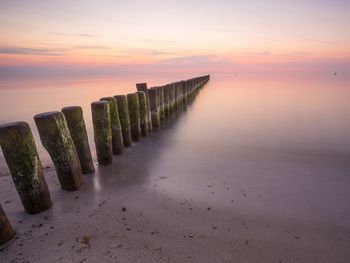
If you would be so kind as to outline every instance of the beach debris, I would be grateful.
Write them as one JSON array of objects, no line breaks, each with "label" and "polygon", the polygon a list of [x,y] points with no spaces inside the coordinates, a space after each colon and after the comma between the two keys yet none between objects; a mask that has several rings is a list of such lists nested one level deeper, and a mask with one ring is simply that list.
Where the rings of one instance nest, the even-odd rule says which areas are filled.
[{"label": "beach debris", "polygon": [[91,237],[92,236],[85,235],[87,236],[83,236],[81,242],[81,243],[85,245],[90,249],[91,249],[91,243],[90,245]]}]

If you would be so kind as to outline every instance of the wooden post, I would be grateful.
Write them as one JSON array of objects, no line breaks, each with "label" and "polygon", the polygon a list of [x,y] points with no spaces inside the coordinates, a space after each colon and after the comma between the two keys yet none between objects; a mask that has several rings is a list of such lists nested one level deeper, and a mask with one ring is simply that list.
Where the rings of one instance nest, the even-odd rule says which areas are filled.
[{"label": "wooden post", "polygon": [[147,101],[146,97],[145,92],[141,91],[136,92],[139,102],[140,121],[141,135],[144,136],[148,136],[148,128],[147,107]]},{"label": "wooden post", "polygon": [[95,169],[93,163],[92,157],[89,145],[87,133],[85,123],[84,121],[82,108],[79,106],[68,106],[70,107],[65,107],[61,110],[65,116],[68,128],[74,143],[79,159],[83,174],[95,173]]},{"label": "wooden post", "polygon": [[138,95],[135,93],[130,93],[132,94],[127,94],[128,108],[129,112],[130,126],[132,140],[136,142],[140,141],[141,137],[140,118]]},{"label": "wooden post", "polygon": [[113,96],[116,98],[117,102],[117,106],[121,125],[122,129],[122,131],[124,146],[129,147],[132,145],[131,135],[130,128],[130,123],[128,107],[127,99],[125,95],[116,95],[118,96]]},{"label": "wooden post", "polygon": [[78,190],[83,182],[82,176],[82,172],[79,160],[73,141],[69,132],[65,118],[62,112],[54,111],[56,112],[50,112],[38,114],[34,116],[35,123],[38,129],[41,141],[44,147],[48,152],[54,164],[62,189],[67,190]]},{"label": "wooden post", "polygon": [[138,91],[142,91],[145,92],[147,101],[147,115],[148,125],[147,123],[148,129],[148,133],[151,133],[152,131],[152,121],[151,117],[150,102],[147,90],[147,83],[137,83],[136,86]]},{"label": "wooden post", "polygon": [[117,105],[117,101],[116,101],[115,97],[104,97],[99,100],[103,101],[107,101],[109,104],[111,123],[112,139],[113,153],[119,155],[119,154],[123,154],[125,149],[124,146],[122,131],[119,116]]},{"label": "wooden post", "polygon": [[6,243],[14,237],[16,233],[15,232],[10,223],[0,203],[0,246],[4,245]]},{"label": "wooden post", "polygon": [[94,139],[96,147],[96,153],[99,164],[103,165],[107,165],[113,163],[113,154],[112,139],[111,124],[109,104],[107,101],[97,101],[92,103],[91,102],[91,107],[93,123],[94,133]]},{"label": "wooden post", "polygon": [[160,118],[159,114],[158,101],[157,90],[155,89],[149,89],[148,92],[149,97],[150,101],[151,112],[152,122],[153,129],[159,129],[160,125]]},{"label": "wooden post", "polygon": [[48,209],[52,206],[51,198],[43,172],[40,160],[37,151],[32,133],[29,126],[26,122],[14,122],[11,123],[0,125],[0,144],[14,183],[23,205],[26,212],[32,214],[39,213]]}]

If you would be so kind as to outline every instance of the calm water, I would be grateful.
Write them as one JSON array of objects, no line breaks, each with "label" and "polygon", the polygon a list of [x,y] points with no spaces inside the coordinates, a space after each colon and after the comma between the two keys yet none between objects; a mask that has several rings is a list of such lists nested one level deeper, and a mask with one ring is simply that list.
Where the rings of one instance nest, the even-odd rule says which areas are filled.
[{"label": "calm water", "polygon": [[[60,231],[45,238],[45,242],[53,249],[44,252],[32,242],[25,253],[28,257],[35,253],[37,258],[61,257],[55,252],[59,240],[67,240],[63,255],[68,258],[73,238],[89,233],[96,238],[91,255],[98,261],[110,244],[119,244],[120,233],[124,233],[130,247],[141,246],[140,239],[150,243],[149,232],[159,229],[161,234],[155,236],[171,255],[178,256],[195,253],[198,262],[226,262],[242,252],[241,262],[276,262],[279,258],[286,262],[346,262],[349,254],[350,212],[349,206],[350,194],[350,122],[349,117],[350,81],[344,77],[328,75],[316,76],[273,76],[242,75],[238,76],[214,76],[189,107],[175,120],[158,132],[133,145],[124,155],[115,157],[114,165],[97,167],[94,176],[84,175],[84,186],[77,192],[67,192],[60,189],[54,174],[46,172],[54,202],[53,208],[48,211]],[[48,158],[39,141],[32,118],[34,114],[52,110],[58,110],[67,105],[82,105],[84,112],[91,146],[94,153],[90,106],[90,102],[104,96],[134,92],[136,81],[148,81],[153,86],[182,78],[174,76],[164,76],[158,79],[146,77],[26,80],[7,80],[0,83],[0,123],[17,120],[24,120],[30,123],[35,136],[42,160]],[[23,211],[14,188],[7,177],[1,177],[0,198],[13,201],[5,203],[5,209],[12,218],[23,219]],[[125,234],[124,224],[114,222],[116,217],[121,216],[120,205],[127,205],[129,215],[133,230]],[[15,224],[21,233],[35,222],[35,217],[27,217],[26,225]],[[144,247],[135,250],[135,257],[144,257]],[[9,258],[17,253],[15,245],[8,253]],[[196,237],[186,241],[183,236],[194,233]],[[99,206],[107,200],[105,209]],[[99,212],[91,216],[91,210]],[[138,228],[145,232],[138,232],[133,229]],[[73,198],[77,195],[81,196],[79,200]],[[185,258],[177,262],[186,262]]]},{"label": "calm water", "polygon": [[[350,110],[350,80],[340,76],[282,76],[278,77],[250,75],[241,76],[214,76],[205,90],[198,98],[191,112],[186,118],[183,129],[178,130],[183,139],[190,140],[194,143],[198,142],[198,150],[206,149],[217,150],[225,154],[226,150],[236,149],[274,151],[297,151],[304,152],[317,151],[325,154],[338,153],[348,154],[350,149],[350,121],[348,117]],[[127,78],[79,78],[71,79],[63,78],[0,80],[0,123],[22,120],[29,122],[36,137],[37,133],[33,120],[35,114],[47,111],[58,110],[65,106],[72,105],[78,105],[82,106],[87,127],[92,140],[92,129],[90,103],[100,97],[135,92],[135,82],[148,81],[149,86],[161,84],[180,79],[180,77],[168,76],[153,79],[149,77],[132,76]],[[37,147],[41,148],[39,140]]]}]

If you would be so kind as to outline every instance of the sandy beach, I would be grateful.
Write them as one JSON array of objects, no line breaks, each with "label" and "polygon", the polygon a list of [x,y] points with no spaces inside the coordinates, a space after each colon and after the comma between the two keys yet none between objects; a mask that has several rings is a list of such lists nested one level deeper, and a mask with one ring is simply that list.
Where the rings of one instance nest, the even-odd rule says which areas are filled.
[{"label": "sandy beach", "polygon": [[[54,205],[50,210],[34,215],[29,215],[24,212],[3,158],[0,159],[0,196],[4,209],[17,232],[16,237],[0,249],[1,262],[208,262],[288,262],[347,263],[350,257],[350,211],[349,206],[350,194],[349,159],[346,151],[326,150],[304,147],[286,147],[282,145],[268,144],[261,138],[261,143],[250,144],[237,128],[228,131],[222,127],[214,133],[216,121],[208,122],[208,103],[222,83],[214,80],[199,95],[195,102],[177,117],[163,124],[162,129],[130,147],[124,155],[115,157],[113,166],[96,166],[96,174],[84,175],[84,184],[79,191],[70,192],[61,190],[52,164],[48,158],[43,157],[43,165]],[[231,102],[219,109],[217,113],[226,111]],[[227,95],[223,89],[221,96]],[[263,137],[265,128],[260,131]],[[41,157],[46,154],[41,150]]]}]

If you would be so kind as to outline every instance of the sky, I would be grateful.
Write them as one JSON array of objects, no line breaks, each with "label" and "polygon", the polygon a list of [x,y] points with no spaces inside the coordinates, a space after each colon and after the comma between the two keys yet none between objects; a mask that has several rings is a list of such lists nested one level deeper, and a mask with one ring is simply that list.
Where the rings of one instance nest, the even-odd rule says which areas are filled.
[{"label": "sky", "polygon": [[234,1],[218,0],[212,1],[202,0],[150,1],[88,0],[47,0],[43,1],[29,0],[0,0],[0,75],[25,72],[34,73],[83,73],[99,72],[109,74],[135,72],[209,72],[272,71],[291,70],[304,71],[311,70],[350,71],[350,0],[297,0],[291,1],[269,0],[254,0]]}]

